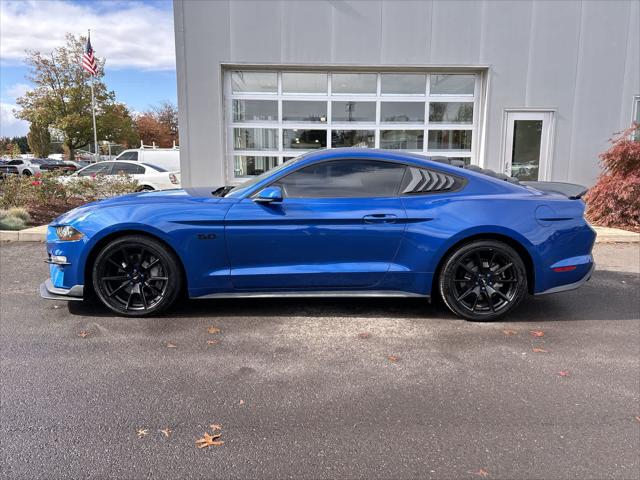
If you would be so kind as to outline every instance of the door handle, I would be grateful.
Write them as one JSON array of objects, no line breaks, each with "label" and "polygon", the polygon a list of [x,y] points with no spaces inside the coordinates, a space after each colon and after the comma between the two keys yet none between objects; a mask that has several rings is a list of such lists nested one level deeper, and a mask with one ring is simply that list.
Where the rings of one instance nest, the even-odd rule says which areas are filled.
[{"label": "door handle", "polygon": [[395,223],[397,219],[397,215],[391,214],[385,214],[379,213],[381,214],[373,214],[365,215],[363,218],[364,223]]}]

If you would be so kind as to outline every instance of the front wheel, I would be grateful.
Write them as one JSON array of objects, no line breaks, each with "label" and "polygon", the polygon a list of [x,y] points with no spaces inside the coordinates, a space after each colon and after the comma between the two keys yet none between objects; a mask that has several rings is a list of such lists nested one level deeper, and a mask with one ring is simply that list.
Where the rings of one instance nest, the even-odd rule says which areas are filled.
[{"label": "front wheel", "polygon": [[519,255],[514,249],[502,242],[489,240],[478,240],[462,246],[450,254],[445,261],[439,279],[439,291],[446,305],[455,314],[472,321],[490,321],[506,314],[518,305],[527,292],[527,279],[525,266]]},{"label": "front wheel", "polygon": [[169,307],[177,297],[182,285],[181,269],[175,256],[168,248],[156,240],[144,236],[132,235],[119,238],[109,243],[99,252],[94,264],[92,277],[94,291],[104,305],[115,313],[126,316],[146,316],[160,313]]}]

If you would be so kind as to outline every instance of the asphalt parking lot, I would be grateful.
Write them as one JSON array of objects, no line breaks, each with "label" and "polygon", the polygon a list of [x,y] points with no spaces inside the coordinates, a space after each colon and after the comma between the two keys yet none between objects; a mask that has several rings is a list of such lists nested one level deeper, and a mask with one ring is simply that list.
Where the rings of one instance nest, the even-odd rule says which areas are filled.
[{"label": "asphalt parking lot", "polygon": [[[183,303],[162,318],[135,320],[114,317],[97,307],[40,300],[36,288],[47,275],[42,243],[12,243],[0,245],[0,442],[2,478],[385,478],[598,478],[640,478],[640,250],[638,245],[598,245],[595,251],[598,270],[582,289],[561,295],[527,299],[506,322],[484,324],[469,323],[451,316],[443,307],[412,299],[323,299],[191,301]],[[224,445],[198,449],[195,442],[206,432],[220,434]],[[222,426],[215,433],[210,424]]]}]

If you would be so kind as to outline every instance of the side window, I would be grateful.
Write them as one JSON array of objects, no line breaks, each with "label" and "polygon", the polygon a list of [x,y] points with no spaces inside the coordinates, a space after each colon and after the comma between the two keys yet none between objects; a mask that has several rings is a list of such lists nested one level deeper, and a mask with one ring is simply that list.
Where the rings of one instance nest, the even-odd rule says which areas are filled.
[{"label": "side window", "polygon": [[20,165],[24,162],[21,160],[13,160],[9,162],[8,161],[8,165]]},{"label": "side window", "polygon": [[128,152],[124,152],[119,158],[118,156],[118,160],[123,160],[138,161],[138,152],[134,151],[130,151]]},{"label": "side window", "polygon": [[369,160],[346,159],[321,163],[303,168],[288,175],[277,182],[282,188],[285,196],[291,198],[339,198],[362,197],[389,197],[396,196],[406,168],[403,164]]},{"label": "side window", "polygon": [[83,169],[82,171],[78,173],[78,176],[88,176],[103,175],[107,175],[111,174],[112,162],[99,162]]},{"label": "side window", "polygon": [[458,190],[463,184],[463,180],[455,176],[433,170],[414,167],[408,167],[407,172],[402,182],[400,190],[401,194],[413,194],[443,192]]},{"label": "side window", "polygon": [[127,163],[114,163],[114,169],[113,174],[122,175],[128,175],[145,174],[145,168],[140,165],[131,164]]}]

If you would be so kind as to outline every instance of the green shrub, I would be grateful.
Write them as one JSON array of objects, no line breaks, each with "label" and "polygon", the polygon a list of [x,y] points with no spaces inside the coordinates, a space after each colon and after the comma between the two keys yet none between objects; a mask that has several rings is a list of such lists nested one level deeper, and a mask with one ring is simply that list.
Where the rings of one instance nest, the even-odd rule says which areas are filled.
[{"label": "green shrub", "polygon": [[[53,172],[49,172],[31,177],[8,175],[0,182],[0,209],[10,209],[16,207],[28,210],[33,215],[36,222],[47,222],[64,212],[81,204],[100,199],[128,193],[135,192],[138,187],[137,181],[128,176],[107,177],[103,176],[89,177],[76,177],[70,181],[61,179],[61,174]],[[18,213],[18,218],[23,218],[27,224],[31,219],[22,217]]]},{"label": "green shrub", "polygon": [[7,210],[7,212],[8,216],[12,216],[23,220],[23,221],[28,223],[31,219],[31,218],[27,210],[23,208],[17,207],[13,207]]},{"label": "green shrub", "polygon": [[24,209],[14,207],[8,210],[0,210],[0,230],[20,230],[26,228],[30,219],[28,212]]}]

